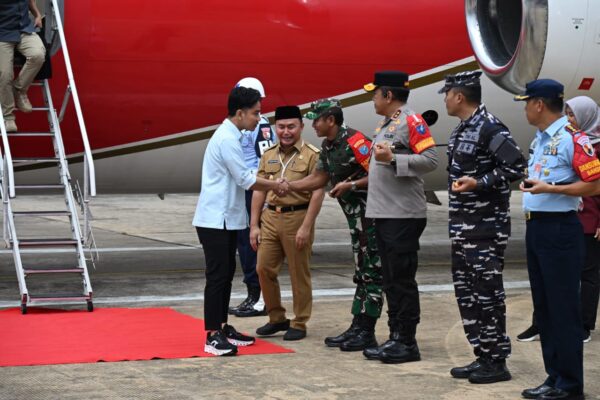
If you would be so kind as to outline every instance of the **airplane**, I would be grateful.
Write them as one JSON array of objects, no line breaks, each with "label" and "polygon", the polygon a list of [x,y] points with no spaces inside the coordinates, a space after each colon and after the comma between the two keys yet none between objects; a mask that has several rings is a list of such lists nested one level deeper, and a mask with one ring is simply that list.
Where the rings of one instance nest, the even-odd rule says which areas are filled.
[{"label": "airplane", "polygon": [[[522,103],[512,101],[512,94],[523,90],[525,82],[540,77],[551,77],[565,84],[567,97],[586,95],[599,101],[600,29],[600,2],[592,0],[432,0],[410,1],[306,0],[254,1],[180,0],[169,2],[154,0],[68,0],[60,2],[71,61],[94,158],[98,193],[164,193],[199,192],[203,152],[210,136],[226,116],[226,96],[241,77],[254,76],[263,82],[267,96],[262,105],[264,115],[272,116],[276,105],[293,104],[306,108],[311,101],[325,97],[341,98],[347,124],[370,135],[379,119],[372,108],[371,95],[362,91],[362,85],[371,81],[375,70],[400,69],[411,74],[410,106],[417,112],[433,110],[440,116],[432,131],[442,158],[438,169],[426,177],[427,190],[446,189],[445,146],[449,133],[459,120],[447,116],[442,96],[437,93],[446,74],[481,68],[485,73],[483,80],[483,99],[489,110],[509,126],[520,147],[526,150],[535,130],[525,120]],[[82,141],[71,104],[62,125],[63,139],[75,176],[82,153]],[[67,82],[60,48],[53,57],[53,78],[51,84],[55,104],[61,104]],[[56,174],[54,170],[33,165],[18,168],[16,179],[22,184],[44,181]],[[20,129],[35,130],[47,122],[44,115],[16,115]],[[24,138],[14,144],[13,154],[51,151]],[[303,136],[318,146],[319,142],[307,123]],[[33,86],[29,94],[34,104],[42,99]],[[39,0],[42,10],[46,1]]]}]

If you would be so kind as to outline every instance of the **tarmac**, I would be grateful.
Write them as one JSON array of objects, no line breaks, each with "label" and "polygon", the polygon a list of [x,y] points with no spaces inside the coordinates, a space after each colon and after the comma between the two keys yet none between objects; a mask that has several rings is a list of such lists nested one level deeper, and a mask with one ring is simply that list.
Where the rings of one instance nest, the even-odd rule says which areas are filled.
[{"label": "tarmac", "polygon": [[[515,341],[515,336],[530,325],[532,308],[524,251],[524,219],[521,212],[521,193],[513,192],[512,201],[513,232],[507,250],[504,277],[507,294],[507,323],[512,342],[512,355],[508,362],[513,380],[489,385],[476,385],[450,377],[449,369],[473,361],[473,353],[464,335],[451,283],[450,266],[450,243],[447,236],[447,195],[438,191],[442,206],[429,205],[427,228],[421,239],[418,278],[421,294],[421,320],[417,335],[422,361],[395,365],[366,360],[360,352],[345,353],[325,346],[322,339],[347,329],[351,319],[353,261],[346,222],[336,200],[326,199],[317,221],[311,269],[315,304],[306,339],[298,342],[283,342],[280,335],[265,339],[294,350],[291,354],[204,358],[0,368],[0,399],[21,400],[56,399],[365,399],[518,399],[523,389],[541,384],[545,377],[539,341],[524,343]],[[198,318],[203,316],[204,258],[191,222],[197,199],[195,194],[167,195],[164,200],[152,195],[100,196],[92,200],[94,234],[100,258],[90,270],[95,307],[169,307]],[[19,306],[19,291],[10,250],[2,249],[0,253],[0,308]],[[585,344],[585,390],[588,399],[600,399],[600,338],[592,332],[592,342]],[[24,226],[32,237],[44,232],[58,232],[67,229],[67,222],[59,217],[31,217]],[[60,197],[19,197],[12,203],[15,209],[50,209],[52,203],[62,204]],[[238,330],[250,333],[267,321],[266,317],[240,318],[232,317],[230,321]],[[55,252],[41,259],[39,254],[28,254],[33,263],[58,264],[70,262],[66,253]],[[231,304],[238,304],[246,295],[239,267],[234,282]],[[291,292],[285,266],[280,279],[286,308],[291,309]],[[385,342],[388,332],[385,312],[377,325],[377,340]],[[63,283],[47,281],[38,283],[40,290],[50,289]],[[59,307],[84,309],[86,305],[74,304]],[[198,336],[198,345],[203,346],[205,338]]]}]

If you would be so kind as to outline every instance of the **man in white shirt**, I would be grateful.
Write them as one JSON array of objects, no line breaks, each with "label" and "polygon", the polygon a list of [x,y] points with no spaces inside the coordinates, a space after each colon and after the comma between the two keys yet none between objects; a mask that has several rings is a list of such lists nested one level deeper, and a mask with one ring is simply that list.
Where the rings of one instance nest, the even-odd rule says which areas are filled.
[{"label": "man in white shirt", "polygon": [[206,283],[204,293],[204,309],[205,329],[207,333],[205,352],[217,355],[237,355],[237,346],[246,346],[254,343],[254,338],[240,334],[232,326],[227,324],[228,309],[235,266],[235,256],[237,237],[237,232],[248,227],[248,218],[245,208],[245,190],[273,190],[283,194],[288,190],[286,183],[256,177],[254,171],[246,166],[241,146],[242,130],[254,130],[260,119],[260,93],[256,90],[237,86],[230,92],[228,102],[228,116],[214,133],[207,146],[203,162],[201,190],[193,222],[204,251],[206,266]]}]

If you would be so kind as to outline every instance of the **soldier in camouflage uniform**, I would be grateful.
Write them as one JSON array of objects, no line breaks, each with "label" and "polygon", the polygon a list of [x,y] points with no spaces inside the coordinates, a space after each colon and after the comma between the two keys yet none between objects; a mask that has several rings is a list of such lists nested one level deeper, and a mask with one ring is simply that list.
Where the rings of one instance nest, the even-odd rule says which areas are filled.
[{"label": "soldier in camouflage uniform", "polygon": [[350,231],[355,263],[355,273],[353,279],[357,286],[351,311],[354,317],[351,326],[338,336],[325,338],[325,345],[332,347],[339,347],[343,351],[356,351],[377,345],[374,333],[375,324],[381,313],[383,303],[381,262],[377,250],[374,221],[365,217],[367,195],[368,169],[371,141],[360,132],[346,126],[343,122],[343,115],[340,102],[335,99],[322,99],[311,103],[311,110],[304,116],[313,121],[313,127],[319,137],[325,137],[317,166],[313,173],[300,181],[290,182],[290,189],[299,191],[310,190],[325,186],[330,180],[333,187],[329,194],[337,199],[347,219]]},{"label": "soldier in camouflage uniform", "polygon": [[445,101],[448,114],[460,118],[461,122],[450,135],[448,146],[449,233],[452,244],[452,274],[458,306],[467,338],[474,349],[476,360],[467,366],[452,368],[451,375],[456,378],[468,378],[471,383],[491,383],[512,379],[505,362],[511,351],[511,343],[506,333],[505,296],[503,281],[504,253],[510,233],[510,216],[509,211],[510,183],[523,177],[525,166],[524,158],[506,126],[486,110],[485,105],[481,103],[480,72],[468,72],[446,77],[445,86],[438,92],[445,93]]}]

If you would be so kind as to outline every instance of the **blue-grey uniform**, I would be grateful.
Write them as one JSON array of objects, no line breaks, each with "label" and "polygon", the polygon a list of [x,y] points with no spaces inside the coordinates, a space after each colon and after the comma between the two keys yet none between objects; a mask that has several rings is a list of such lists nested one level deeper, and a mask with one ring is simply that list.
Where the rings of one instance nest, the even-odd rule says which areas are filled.
[{"label": "blue-grey uniform", "polygon": [[[465,333],[477,358],[493,361],[502,361],[510,355],[511,349],[510,340],[506,333],[506,311],[503,281],[504,253],[510,233],[510,215],[509,211],[510,183],[524,176],[525,160],[506,126],[486,110],[485,104],[480,104],[471,117],[459,124],[451,134],[448,145],[449,234],[452,244],[452,273],[456,297]],[[477,186],[474,191],[458,193],[452,191],[452,183],[462,176],[469,176],[477,179]],[[476,81],[479,86],[478,75]]]},{"label": "blue-grey uniform", "polygon": [[[581,308],[579,290],[584,253],[583,230],[576,213],[580,199],[576,197],[549,193],[539,194],[523,193],[523,207],[527,218],[526,240],[528,268],[535,314],[541,337],[544,362],[548,376],[545,384],[571,392],[583,392],[583,356]],[[566,116],[557,120],[543,132],[537,131],[529,150],[528,177],[554,183],[573,182],[579,180],[572,166],[574,146],[571,134],[564,128],[568,123]]]},{"label": "blue-grey uniform", "polygon": [[[262,116],[260,121],[256,128],[252,131],[242,131],[242,140],[241,138],[242,149],[247,167],[251,168],[255,173],[258,169],[260,159],[263,153],[274,144],[276,137],[267,118]],[[237,236],[237,247],[244,278],[243,282],[249,287],[256,288],[260,287],[258,276],[256,270],[256,264],[257,254],[252,248],[249,241],[249,228],[247,228]],[[246,207],[249,218],[251,212],[252,190],[247,190],[245,194]]]},{"label": "blue-grey uniform", "polygon": [[[580,295],[580,280],[584,257],[584,241],[583,230],[576,214],[580,198],[558,194],[538,194],[524,193],[523,206],[526,216],[526,240],[528,269],[536,321],[539,329],[544,363],[548,377],[544,383],[552,388],[562,390],[573,396],[583,395],[583,338]],[[529,150],[528,177],[556,184],[578,181],[580,176],[586,181],[595,180],[598,176],[586,176],[584,164],[579,167],[579,162],[586,158],[584,153],[590,139],[576,131],[569,125],[566,117],[559,117],[543,131],[538,130]],[[549,79],[540,79],[527,84],[525,94],[514,98],[534,102],[537,98],[558,99],[563,97],[564,85]]]}]

